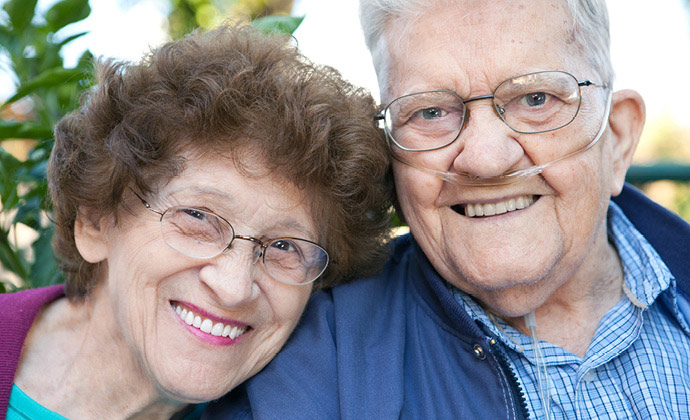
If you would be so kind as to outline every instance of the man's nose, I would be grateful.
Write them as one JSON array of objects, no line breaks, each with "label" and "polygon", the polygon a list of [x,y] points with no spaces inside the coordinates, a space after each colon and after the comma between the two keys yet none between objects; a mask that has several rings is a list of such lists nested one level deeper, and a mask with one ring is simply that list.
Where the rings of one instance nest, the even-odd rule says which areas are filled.
[{"label": "man's nose", "polygon": [[233,242],[232,247],[209,261],[200,271],[200,279],[212,292],[216,296],[219,303],[226,307],[233,307],[242,305],[256,298],[260,292],[256,279],[260,274],[260,263],[253,252],[255,247],[250,243],[240,245]]},{"label": "man's nose", "polygon": [[458,139],[460,143],[458,153],[453,162],[453,171],[468,173],[480,177],[493,177],[502,175],[512,170],[519,169],[520,162],[527,157],[524,150],[518,139],[519,133],[515,132],[506,125],[497,114],[490,101],[479,101],[468,105],[468,117]]}]

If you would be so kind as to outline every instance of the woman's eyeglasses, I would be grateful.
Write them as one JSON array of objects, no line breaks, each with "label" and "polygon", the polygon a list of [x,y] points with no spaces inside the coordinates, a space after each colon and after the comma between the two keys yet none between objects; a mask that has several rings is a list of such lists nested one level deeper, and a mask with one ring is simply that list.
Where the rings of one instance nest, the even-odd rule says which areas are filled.
[{"label": "woman's eyeglasses", "polygon": [[275,280],[283,283],[300,285],[314,282],[325,270],[329,262],[328,252],[315,243],[305,239],[286,237],[267,240],[262,240],[251,236],[235,234],[234,228],[226,219],[212,212],[191,207],[177,206],[161,211],[153,209],[148,202],[132,190],[146,208],[160,216],[161,230],[162,236],[167,245],[176,251],[186,256],[202,259],[211,259],[230,249],[235,239],[247,240],[254,243],[254,264],[260,257],[268,275]]}]

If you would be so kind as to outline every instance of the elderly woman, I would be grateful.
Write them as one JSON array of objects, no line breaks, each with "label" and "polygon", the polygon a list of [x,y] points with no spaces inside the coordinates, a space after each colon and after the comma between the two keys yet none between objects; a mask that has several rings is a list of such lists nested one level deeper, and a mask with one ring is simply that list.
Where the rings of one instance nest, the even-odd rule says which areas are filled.
[{"label": "elderly woman", "polygon": [[1,296],[0,302],[5,320],[0,328],[2,360],[0,383],[0,417],[83,418],[179,418],[199,416],[196,404],[218,398],[263,368],[278,352],[299,320],[314,285],[321,286],[374,269],[381,258],[389,201],[385,180],[387,156],[371,116],[375,109],[370,95],[344,82],[333,70],[311,66],[284,36],[265,37],[249,27],[238,26],[197,34],[162,46],[137,64],[107,62],[98,65],[98,86],[88,94],[81,108],[58,123],[48,182],[57,226],[53,246],[65,272],[66,285]]}]

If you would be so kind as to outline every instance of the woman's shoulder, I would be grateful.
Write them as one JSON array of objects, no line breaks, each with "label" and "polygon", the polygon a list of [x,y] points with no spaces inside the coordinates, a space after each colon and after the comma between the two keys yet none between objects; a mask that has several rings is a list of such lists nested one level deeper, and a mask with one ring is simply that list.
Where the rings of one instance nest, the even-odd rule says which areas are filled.
[{"label": "woman's shoulder", "polygon": [[40,309],[46,304],[64,295],[64,288],[60,285],[33,289],[0,295],[0,302],[6,321],[0,324],[0,354],[5,355],[0,362],[0,411],[7,404],[22,348],[27,335]]},{"label": "woman's shoulder", "polygon": [[3,308],[19,307],[17,308],[30,307],[39,305],[39,307],[64,295],[64,286],[60,284],[51,286],[31,289],[27,289],[9,293],[4,293],[0,294],[0,303],[11,305]]},{"label": "woman's shoulder", "polygon": [[32,323],[37,314],[44,305],[57,299],[64,296],[64,288],[61,284],[48,287],[24,290],[10,293],[0,294],[0,305],[3,309],[3,313],[11,322],[2,324],[2,327],[9,328],[12,326],[23,325],[28,328]]}]

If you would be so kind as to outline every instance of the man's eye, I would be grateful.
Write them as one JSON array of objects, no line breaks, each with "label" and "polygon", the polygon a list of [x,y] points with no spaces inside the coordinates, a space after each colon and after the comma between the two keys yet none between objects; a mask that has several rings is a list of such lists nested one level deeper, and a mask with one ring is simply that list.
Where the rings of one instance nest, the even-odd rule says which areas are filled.
[{"label": "man's eye", "polygon": [[429,108],[426,108],[419,111],[417,113],[420,117],[426,120],[430,120],[435,119],[442,117],[447,114],[440,108],[438,107],[433,107]]}]

